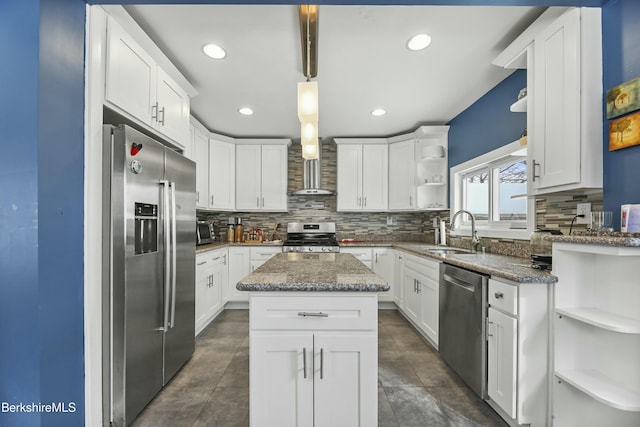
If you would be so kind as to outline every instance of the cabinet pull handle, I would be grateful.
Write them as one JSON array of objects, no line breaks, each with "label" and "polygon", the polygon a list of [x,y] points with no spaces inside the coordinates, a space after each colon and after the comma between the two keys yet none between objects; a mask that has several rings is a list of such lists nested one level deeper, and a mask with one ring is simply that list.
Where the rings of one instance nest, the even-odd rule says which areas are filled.
[{"label": "cabinet pull handle", "polygon": [[227,263],[227,255],[225,255],[227,254],[223,255],[223,264],[226,265]]},{"label": "cabinet pull handle", "polygon": [[211,205],[214,205],[214,197],[212,194],[211,199]]},{"label": "cabinet pull handle", "polygon": [[496,299],[502,299],[504,296],[505,295],[501,292],[496,292],[494,295]]},{"label": "cabinet pull handle", "polygon": [[488,338],[493,336],[492,332],[491,334],[490,331],[490,325],[491,325],[495,322],[492,322],[487,319],[487,324],[486,329],[487,341],[488,339]]},{"label": "cabinet pull handle", "polygon": [[158,116],[159,116],[161,112],[162,116],[162,118],[160,121],[159,119],[157,120],[159,124],[161,124],[163,127],[165,124],[165,107],[162,107],[159,111]]},{"label": "cabinet pull handle", "polygon": [[412,207],[413,205],[413,197],[411,196],[409,196],[409,206]]},{"label": "cabinet pull handle", "polygon": [[151,119],[156,121],[157,123],[158,119],[158,102],[156,102],[151,108]]},{"label": "cabinet pull handle", "polygon": [[364,206],[365,208],[367,204],[367,200],[366,197],[363,198],[364,202]]},{"label": "cabinet pull handle", "polygon": [[536,178],[540,178],[540,175],[536,175],[536,166],[540,167],[540,163],[535,161],[533,161],[532,170],[533,174],[532,175],[532,182],[535,182]]},{"label": "cabinet pull handle", "polygon": [[306,358],[306,347],[303,347],[303,378],[306,379],[307,379],[307,375]]},{"label": "cabinet pull handle", "polygon": [[197,266],[206,264],[207,261],[203,261],[196,264]]},{"label": "cabinet pull handle", "polygon": [[357,200],[357,206],[360,207],[361,207],[361,197],[358,197]]},{"label": "cabinet pull handle", "polygon": [[298,312],[298,316],[303,317],[328,317],[328,313],[318,312]]},{"label": "cabinet pull handle", "polygon": [[212,261],[220,260],[219,259],[223,256],[220,256],[213,258]]},{"label": "cabinet pull handle", "polygon": [[261,206],[264,208],[265,205],[264,198],[263,196],[261,199]]},{"label": "cabinet pull handle", "polygon": [[416,280],[417,284],[416,290],[417,288],[417,293],[421,293],[421,282],[418,280]]},{"label": "cabinet pull handle", "polygon": [[323,377],[323,348],[321,348],[320,351],[320,378],[322,381]]},{"label": "cabinet pull handle", "polygon": [[197,191],[196,194],[196,202],[199,202],[199,191]]},{"label": "cabinet pull handle", "polygon": [[378,261],[378,255],[376,252],[375,257],[375,262],[377,265]]},{"label": "cabinet pull handle", "polygon": [[256,199],[258,209],[260,206],[260,198],[258,197]]}]

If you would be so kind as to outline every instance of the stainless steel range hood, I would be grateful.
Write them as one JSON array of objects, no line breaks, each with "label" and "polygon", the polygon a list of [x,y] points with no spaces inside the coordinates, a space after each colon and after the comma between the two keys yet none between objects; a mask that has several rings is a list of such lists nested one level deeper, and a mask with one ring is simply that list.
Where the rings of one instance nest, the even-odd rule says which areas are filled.
[{"label": "stainless steel range hood", "polygon": [[317,159],[309,160],[305,159],[303,165],[303,189],[295,190],[290,193],[290,195],[331,195],[335,194],[334,191],[321,189],[321,165],[322,167],[321,158],[321,144],[319,150],[319,158]]}]

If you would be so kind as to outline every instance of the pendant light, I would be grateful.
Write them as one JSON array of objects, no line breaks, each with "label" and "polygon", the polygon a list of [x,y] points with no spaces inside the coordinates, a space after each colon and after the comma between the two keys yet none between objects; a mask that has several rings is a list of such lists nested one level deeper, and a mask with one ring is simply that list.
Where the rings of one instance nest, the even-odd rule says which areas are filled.
[{"label": "pendant light", "polygon": [[299,12],[301,36],[303,71],[307,81],[298,83],[298,115],[301,125],[301,135],[302,155],[305,160],[319,159],[318,122],[319,111],[318,106],[318,84],[309,80],[317,75],[317,41],[318,9],[317,5],[299,5]]}]

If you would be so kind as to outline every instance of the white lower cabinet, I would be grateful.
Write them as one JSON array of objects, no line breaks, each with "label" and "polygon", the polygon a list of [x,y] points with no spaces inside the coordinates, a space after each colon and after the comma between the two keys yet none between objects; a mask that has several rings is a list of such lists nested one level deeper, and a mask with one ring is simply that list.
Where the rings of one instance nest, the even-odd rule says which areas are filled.
[{"label": "white lower cabinet", "polygon": [[228,302],[248,301],[248,293],[236,289],[236,284],[251,272],[250,249],[249,247],[236,246],[231,246],[228,248],[229,256],[228,293]]},{"label": "white lower cabinet", "polygon": [[[377,297],[373,295],[336,295],[313,293],[303,297],[298,294],[275,292],[267,294],[253,293],[250,299],[250,418],[252,427],[290,427],[377,426]],[[301,316],[303,312],[322,313],[327,317]]]},{"label": "white lower cabinet", "polygon": [[516,417],[516,384],[517,378],[516,374],[517,348],[517,319],[490,307],[488,311],[488,322],[492,327],[488,335],[488,380],[487,384],[489,397],[497,403],[511,419]]},{"label": "white lower cabinet", "polygon": [[404,310],[405,303],[404,296],[403,272],[404,270],[404,254],[399,251],[394,251],[394,265],[393,282],[394,284],[392,288],[394,302],[400,310]]},{"label": "white lower cabinet", "polygon": [[395,264],[395,251],[391,248],[373,248],[372,269],[374,272],[386,280],[390,286],[389,290],[385,292],[379,292],[378,297],[379,301],[388,302],[394,302]]},{"label": "white lower cabinet", "polygon": [[196,276],[195,332],[197,336],[220,312],[223,306],[223,288],[227,283],[227,248],[200,253],[196,257]]},{"label": "white lower cabinet", "polygon": [[550,383],[548,356],[550,319],[549,310],[551,286],[543,283],[517,283],[502,279],[490,278],[488,288],[487,351],[487,373],[488,403],[511,425],[547,426],[551,424],[550,412],[548,407]]},{"label": "white lower cabinet", "polygon": [[232,302],[248,301],[248,293],[236,289],[236,283],[252,272],[264,263],[274,255],[282,252],[281,246],[231,246],[229,249],[229,269],[228,292],[228,300]]},{"label": "white lower cabinet", "polygon": [[439,314],[439,268],[440,262],[429,259],[406,254],[402,254],[401,281],[404,291],[403,298],[405,303],[399,306],[401,310],[405,315],[437,348],[438,344]]}]

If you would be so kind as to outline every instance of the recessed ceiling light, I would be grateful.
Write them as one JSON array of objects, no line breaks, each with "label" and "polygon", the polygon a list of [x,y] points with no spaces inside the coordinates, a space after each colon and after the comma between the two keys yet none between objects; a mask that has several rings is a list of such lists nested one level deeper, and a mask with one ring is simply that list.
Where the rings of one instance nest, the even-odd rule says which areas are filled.
[{"label": "recessed ceiling light", "polygon": [[408,49],[413,50],[411,51],[416,51],[424,49],[430,45],[431,41],[431,37],[427,34],[419,34],[414,36],[408,40],[407,45]]},{"label": "recessed ceiling light", "polygon": [[252,109],[247,107],[241,107],[243,108],[239,108],[238,111],[240,114],[248,116],[253,114],[254,113]]},{"label": "recessed ceiling light", "polygon": [[376,109],[370,112],[372,113],[369,113],[373,116],[381,116],[386,114],[386,111],[383,109]]},{"label": "recessed ceiling light", "polygon": [[221,47],[215,44],[208,44],[203,47],[203,49],[204,53],[208,56],[215,59],[223,59],[226,55],[226,54],[225,50]]}]

